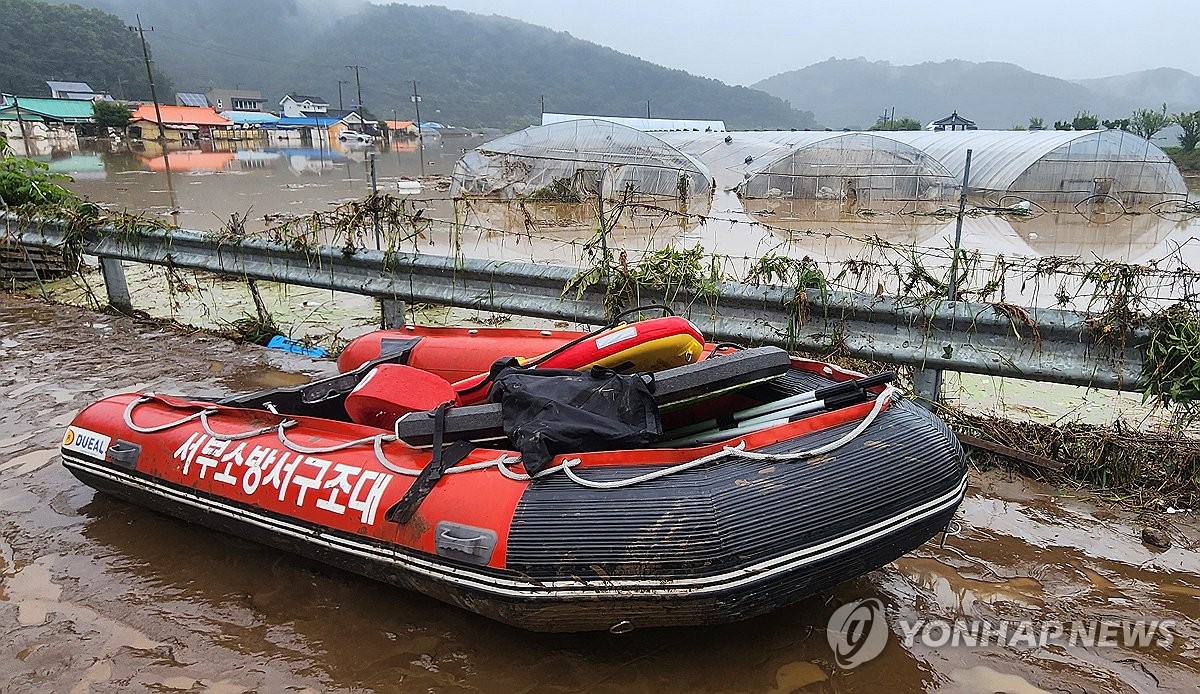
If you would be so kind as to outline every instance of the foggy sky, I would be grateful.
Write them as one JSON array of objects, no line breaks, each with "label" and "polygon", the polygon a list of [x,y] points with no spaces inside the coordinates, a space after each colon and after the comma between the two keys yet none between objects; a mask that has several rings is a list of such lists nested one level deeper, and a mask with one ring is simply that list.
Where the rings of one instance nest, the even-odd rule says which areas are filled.
[{"label": "foggy sky", "polygon": [[1009,62],[1039,73],[1070,79],[1110,76],[1158,67],[1175,67],[1200,76],[1200,52],[1193,49],[1191,34],[1200,18],[1200,4],[1192,0],[1166,0],[1069,2],[1062,0],[1028,0],[927,2],[864,0],[819,3],[802,0],[693,0],[686,2],[672,0],[407,0],[408,4],[438,5],[483,14],[497,14],[555,29],[661,65],[735,84],[747,84],[834,57],[885,60],[898,65],[953,59]]}]

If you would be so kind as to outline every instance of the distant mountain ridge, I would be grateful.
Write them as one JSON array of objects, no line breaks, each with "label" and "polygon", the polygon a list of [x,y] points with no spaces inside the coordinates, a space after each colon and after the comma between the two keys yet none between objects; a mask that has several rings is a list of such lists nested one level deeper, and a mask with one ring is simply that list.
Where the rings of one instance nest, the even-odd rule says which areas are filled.
[{"label": "distant mountain ridge", "polygon": [[350,109],[357,101],[357,85],[348,65],[361,65],[362,103],[378,117],[414,118],[411,80],[419,82],[422,118],[471,127],[488,126],[518,128],[540,121],[541,103],[549,111],[644,117],[648,107],[655,117],[722,119],[732,128],[816,128],[812,114],[791,108],[787,103],[763,92],[673,70],[553,30],[502,17],[473,14],[434,6],[373,5],[360,0],[202,0],[147,3],[142,0],[73,0],[112,12],[131,22],[136,11],[155,31],[147,34],[157,64],[172,75],[179,91],[204,91],[214,86],[260,89],[272,104],[290,92],[318,95],[337,106],[340,79],[343,105]]},{"label": "distant mountain ridge", "polygon": [[762,80],[751,86],[810,109],[818,120],[831,127],[865,128],[871,126],[881,114],[894,108],[896,117],[913,117],[925,123],[956,111],[985,128],[1003,129],[1027,125],[1031,117],[1040,117],[1049,128],[1056,120],[1069,120],[1083,110],[1105,119],[1126,118],[1137,108],[1157,108],[1166,100],[1170,112],[1200,110],[1200,79],[1183,71],[1166,68],[1113,77],[1073,81],[1038,74],[1009,63],[951,60],[904,66],[861,59],[832,59]]},{"label": "distant mountain ridge", "polygon": [[1200,110],[1200,77],[1179,69],[1165,67],[1108,77],[1075,80],[1076,83],[1098,93],[1136,103],[1145,108],[1155,108],[1166,102],[1171,113]]}]

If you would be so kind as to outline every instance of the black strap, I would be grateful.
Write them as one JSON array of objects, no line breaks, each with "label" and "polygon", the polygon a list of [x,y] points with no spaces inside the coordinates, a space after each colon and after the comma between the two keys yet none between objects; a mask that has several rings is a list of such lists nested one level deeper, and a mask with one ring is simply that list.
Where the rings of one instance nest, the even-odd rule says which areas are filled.
[{"label": "black strap", "polygon": [[465,459],[475,448],[475,444],[465,440],[456,441],[448,447],[442,448],[446,411],[451,403],[444,403],[434,410],[434,429],[433,452],[431,460],[422,470],[402,498],[386,511],[385,520],[402,524],[409,522],[418,508],[447,470]]}]

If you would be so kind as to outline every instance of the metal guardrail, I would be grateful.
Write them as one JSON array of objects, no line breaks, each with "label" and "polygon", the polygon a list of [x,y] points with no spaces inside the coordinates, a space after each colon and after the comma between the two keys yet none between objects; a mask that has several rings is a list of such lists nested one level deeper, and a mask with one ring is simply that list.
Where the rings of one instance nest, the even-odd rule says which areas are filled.
[{"label": "metal guardrail", "polygon": [[[912,366],[924,370],[947,370],[1128,391],[1140,385],[1146,332],[1109,334],[1101,344],[1089,328],[1085,313],[1028,307],[1018,321],[995,305],[948,301],[917,305],[865,294],[808,290],[805,303],[789,288],[725,282],[711,298],[683,290],[670,294],[642,292],[639,301],[667,303],[689,318],[712,340],[775,345],[824,353],[832,347],[849,356]],[[601,286],[565,295],[563,289],[578,269],[520,262],[466,259],[420,254],[385,254],[367,249],[348,256],[336,248],[300,250],[254,238],[235,245],[198,232],[177,230],[133,235],[91,231],[84,235],[82,252],[101,257],[111,304],[129,304],[120,261],[164,265],[245,278],[327,289],[393,300],[435,304],[600,325],[606,322]],[[62,246],[66,233],[54,224],[21,227],[15,234],[24,245],[46,248]]]}]

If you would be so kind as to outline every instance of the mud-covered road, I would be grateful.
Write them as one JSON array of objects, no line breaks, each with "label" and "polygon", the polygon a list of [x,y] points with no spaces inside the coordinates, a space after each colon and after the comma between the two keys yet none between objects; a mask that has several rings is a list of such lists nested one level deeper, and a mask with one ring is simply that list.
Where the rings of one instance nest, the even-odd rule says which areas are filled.
[{"label": "mud-covered road", "polygon": [[[1200,572],[1195,516],[1172,515],[1172,549],[1155,551],[1140,542],[1141,522],[1130,512],[1069,500],[1046,487],[1001,474],[975,472],[958,533],[833,591],[746,623],[712,628],[548,636],[523,633],[427,599],[240,540],[201,529],[102,496],[77,482],[61,465],[58,449],[64,429],[77,409],[106,394],[137,389],[205,395],[298,382],[331,366],[217,338],[0,293],[0,569],[0,690],[18,692],[474,691],[479,692],[880,692],[1195,691],[1200,683]],[[864,598],[879,599],[887,611],[886,643],[881,654],[851,670],[838,666],[825,629],[837,607]],[[1054,623],[1135,623],[1146,619],[1164,623],[1171,637],[1132,647],[1116,637],[1098,646],[1054,638]],[[971,645],[965,638],[943,644],[931,624],[1021,624],[1023,619],[1049,629],[1050,638]]]}]

